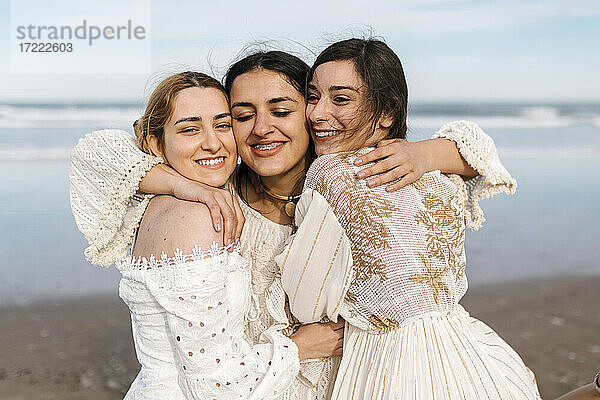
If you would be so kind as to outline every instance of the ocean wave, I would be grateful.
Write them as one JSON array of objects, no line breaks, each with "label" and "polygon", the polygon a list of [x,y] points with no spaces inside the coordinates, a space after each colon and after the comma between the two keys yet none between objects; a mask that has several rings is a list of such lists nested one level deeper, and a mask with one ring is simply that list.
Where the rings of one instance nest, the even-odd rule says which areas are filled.
[{"label": "ocean wave", "polygon": [[95,126],[123,126],[130,127],[135,120],[140,117],[141,111],[139,107],[131,106],[82,107],[56,106],[22,106],[0,105],[0,128],[73,128]]},{"label": "ocean wave", "polygon": [[510,147],[506,146],[498,149],[499,154],[502,159],[583,159],[600,158],[600,147],[590,146],[583,146],[561,147],[557,146],[539,147]]},{"label": "ocean wave", "polygon": [[600,115],[576,116],[554,116],[550,118],[541,118],[533,114],[528,116],[498,116],[476,115],[444,115],[428,116],[416,115],[408,118],[408,124],[409,128],[426,129],[437,129],[448,122],[456,120],[469,120],[477,122],[482,128],[559,128],[581,126],[587,126],[600,127]]},{"label": "ocean wave", "polygon": [[65,147],[61,148],[12,148],[4,149],[0,148],[0,160],[20,161],[21,160],[50,160],[69,159],[72,147]]},{"label": "ocean wave", "polygon": [[[434,129],[449,121],[467,119],[475,121],[484,128],[514,128],[588,126],[600,127],[600,105],[564,105],[558,106],[471,104],[450,103],[444,104],[421,104],[411,105],[408,117],[409,127],[428,129]],[[119,106],[115,105],[97,106],[33,105],[28,106],[0,104],[0,128],[56,128],[101,126],[106,127],[130,127],[135,119],[139,118],[143,110],[140,106],[127,105]]]},{"label": "ocean wave", "polygon": [[[581,159],[600,158],[600,146],[548,146],[544,147],[522,146],[500,146],[498,151],[502,159]],[[45,160],[52,160],[69,159],[73,147],[53,147],[51,148],[0,148],[0,161]]]}]

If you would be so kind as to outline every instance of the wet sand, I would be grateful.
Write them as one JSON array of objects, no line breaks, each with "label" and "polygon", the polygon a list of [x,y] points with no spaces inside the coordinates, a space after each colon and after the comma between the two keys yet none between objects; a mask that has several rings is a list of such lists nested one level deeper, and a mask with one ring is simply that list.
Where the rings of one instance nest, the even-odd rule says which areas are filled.
[{"label": "wet sand", "polygon": [[[118,298],[94,297],[41,304],[0,308],[0,327],[3,339],[0,343],[0,400],[109,400],[122,398],[139,369],[134,352],[128,310]],[[512,345],[536,374],[542,395],[546,399],[552,399],[576,387],[590,382],[600,365],[600,303],[597,298],[600,291],[600,276],[586,277],[567,277],[475,287],[469,290],[462,303],[471,314],[487,323]]]}]

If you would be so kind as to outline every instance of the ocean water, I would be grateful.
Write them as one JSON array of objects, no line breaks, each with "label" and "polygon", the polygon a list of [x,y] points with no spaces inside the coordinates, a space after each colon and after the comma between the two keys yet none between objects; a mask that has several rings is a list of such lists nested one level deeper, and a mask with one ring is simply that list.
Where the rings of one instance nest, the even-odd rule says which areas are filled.
[{"label": "ocean water", "polygon": [[[472,119],[495,139],[503,163],[518,181],[517,195],[511,196],[501,195],[481,201],[487,220],[481,230],[467,233],[467,273],[471,286],[504,281],[569,274],[599,274],[600,266],[597,236],[600,225],[600,209],[596,205],[600,192],[600,105],[470,104],[424,104],[412,106],[409,114],[410,140],[427,138],[444,123],[459,119]],[[130,130],[131,123],[140,113],[141,107],[133,105],[90,105],[86,106],[40,105],[0,105],[0,254],[1,260],[0,305],[12,303],[26,304],[32,301],[104,293],[116,295],[119,276],[114,269],[93,266],[86,262],[83,253],[86,243],[76,227],[70,209],[68,193],[69,152],[81,136],[96,129],[115,128]]]}]

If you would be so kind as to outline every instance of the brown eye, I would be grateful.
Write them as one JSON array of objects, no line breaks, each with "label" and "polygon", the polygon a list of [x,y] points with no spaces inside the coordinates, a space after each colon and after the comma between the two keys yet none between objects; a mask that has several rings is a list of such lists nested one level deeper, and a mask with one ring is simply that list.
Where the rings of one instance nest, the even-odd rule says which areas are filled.
[{"label": "brown eye", "polygon": [[233,118],[237,121],[242,122],[243,122],[247,121],[254,117],[254,114],[243,114],[245,115],[241,115]]},{"label": "brown eye", "polygon": [[341,103],[346,102],[351,100],[351,99],[345,96],[335,96],[333,100],[337,103]]},{"label": "brown eye", "polygon": [[220,130],[229,130],[231,128],[231,124],[228,122],[224,123],[221,123],[215,126],[215,129]]},{"label": "brown eye", "polygon": [[186,128],[182,130],[181,129],[181,133],[190,134],[194,134],[198,132],[199,130],[197,128],[193,127],[188,127],[190,128]]},{"label": "brown eye", "polygon": [[307,98],[307,102],[311,104],[318,102],[319,98],[316,94],[310,92]]},{"label": "brown eye", "polygon": [[277,117],[284,117],[290,114],[292,112],[288,110],[284,110],[286,111],[273,111],[273,115]]}]

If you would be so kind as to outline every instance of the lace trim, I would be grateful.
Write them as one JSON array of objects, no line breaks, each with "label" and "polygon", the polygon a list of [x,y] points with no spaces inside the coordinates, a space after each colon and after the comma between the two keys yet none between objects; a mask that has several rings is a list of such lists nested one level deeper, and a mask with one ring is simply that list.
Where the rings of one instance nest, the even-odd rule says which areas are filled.
[{"label": "lace trim", "polygon": [[462,120],[451,122],[443,126],[432,138],[445,138],[455,142],[461,155],[470,166],[477,171],[480,175],[462,184],[453,178],[453,182],[459,186],[459,191],[463,193],[466,189],[468,195],[465,204],[465,216],[466,226],[473,230],[478,230],[485,221],[484,214],[479,204],[480,200],[491,197],[498,193],[515,194],[517,183],[500,162],[494,142],[476,123],[470,121]]},{"label": "lace trim", "polygon": [[109,191],[106,204],[101,212],[98,222],[98,227],[90,244],[85,250],[86,257],[91,263],[104,266],[110,266],[126,254],[127,248],[133,239],[134,235],[152,195],[148,195],[135,207],[134,216],[130,219],[123,218],[127,213],[127,209],[132,197],[138,189],[139,183],[148,171],[157,164],[165,162],[159,157],[154,158],[149,156],[144,158],[127,170],[122,173],[115,186]]},{"label": "lace trim", "polygon": [[173,257],[168,257],[166,253],[162,252],[159,259],[154,254],[149,257],[130,257],[117,263],[120,271],[137,270],[149,270],[158,268],[178,266],[190,262],[195,262],[222,255],[229,252],[230,248],[239,253],[239,246],[234,243],[224,246],[220,246],[214,241],[209,249],[203,249],[196,245],[193,249],[191,253],[185,254],[179,249],[176,249]]}]

